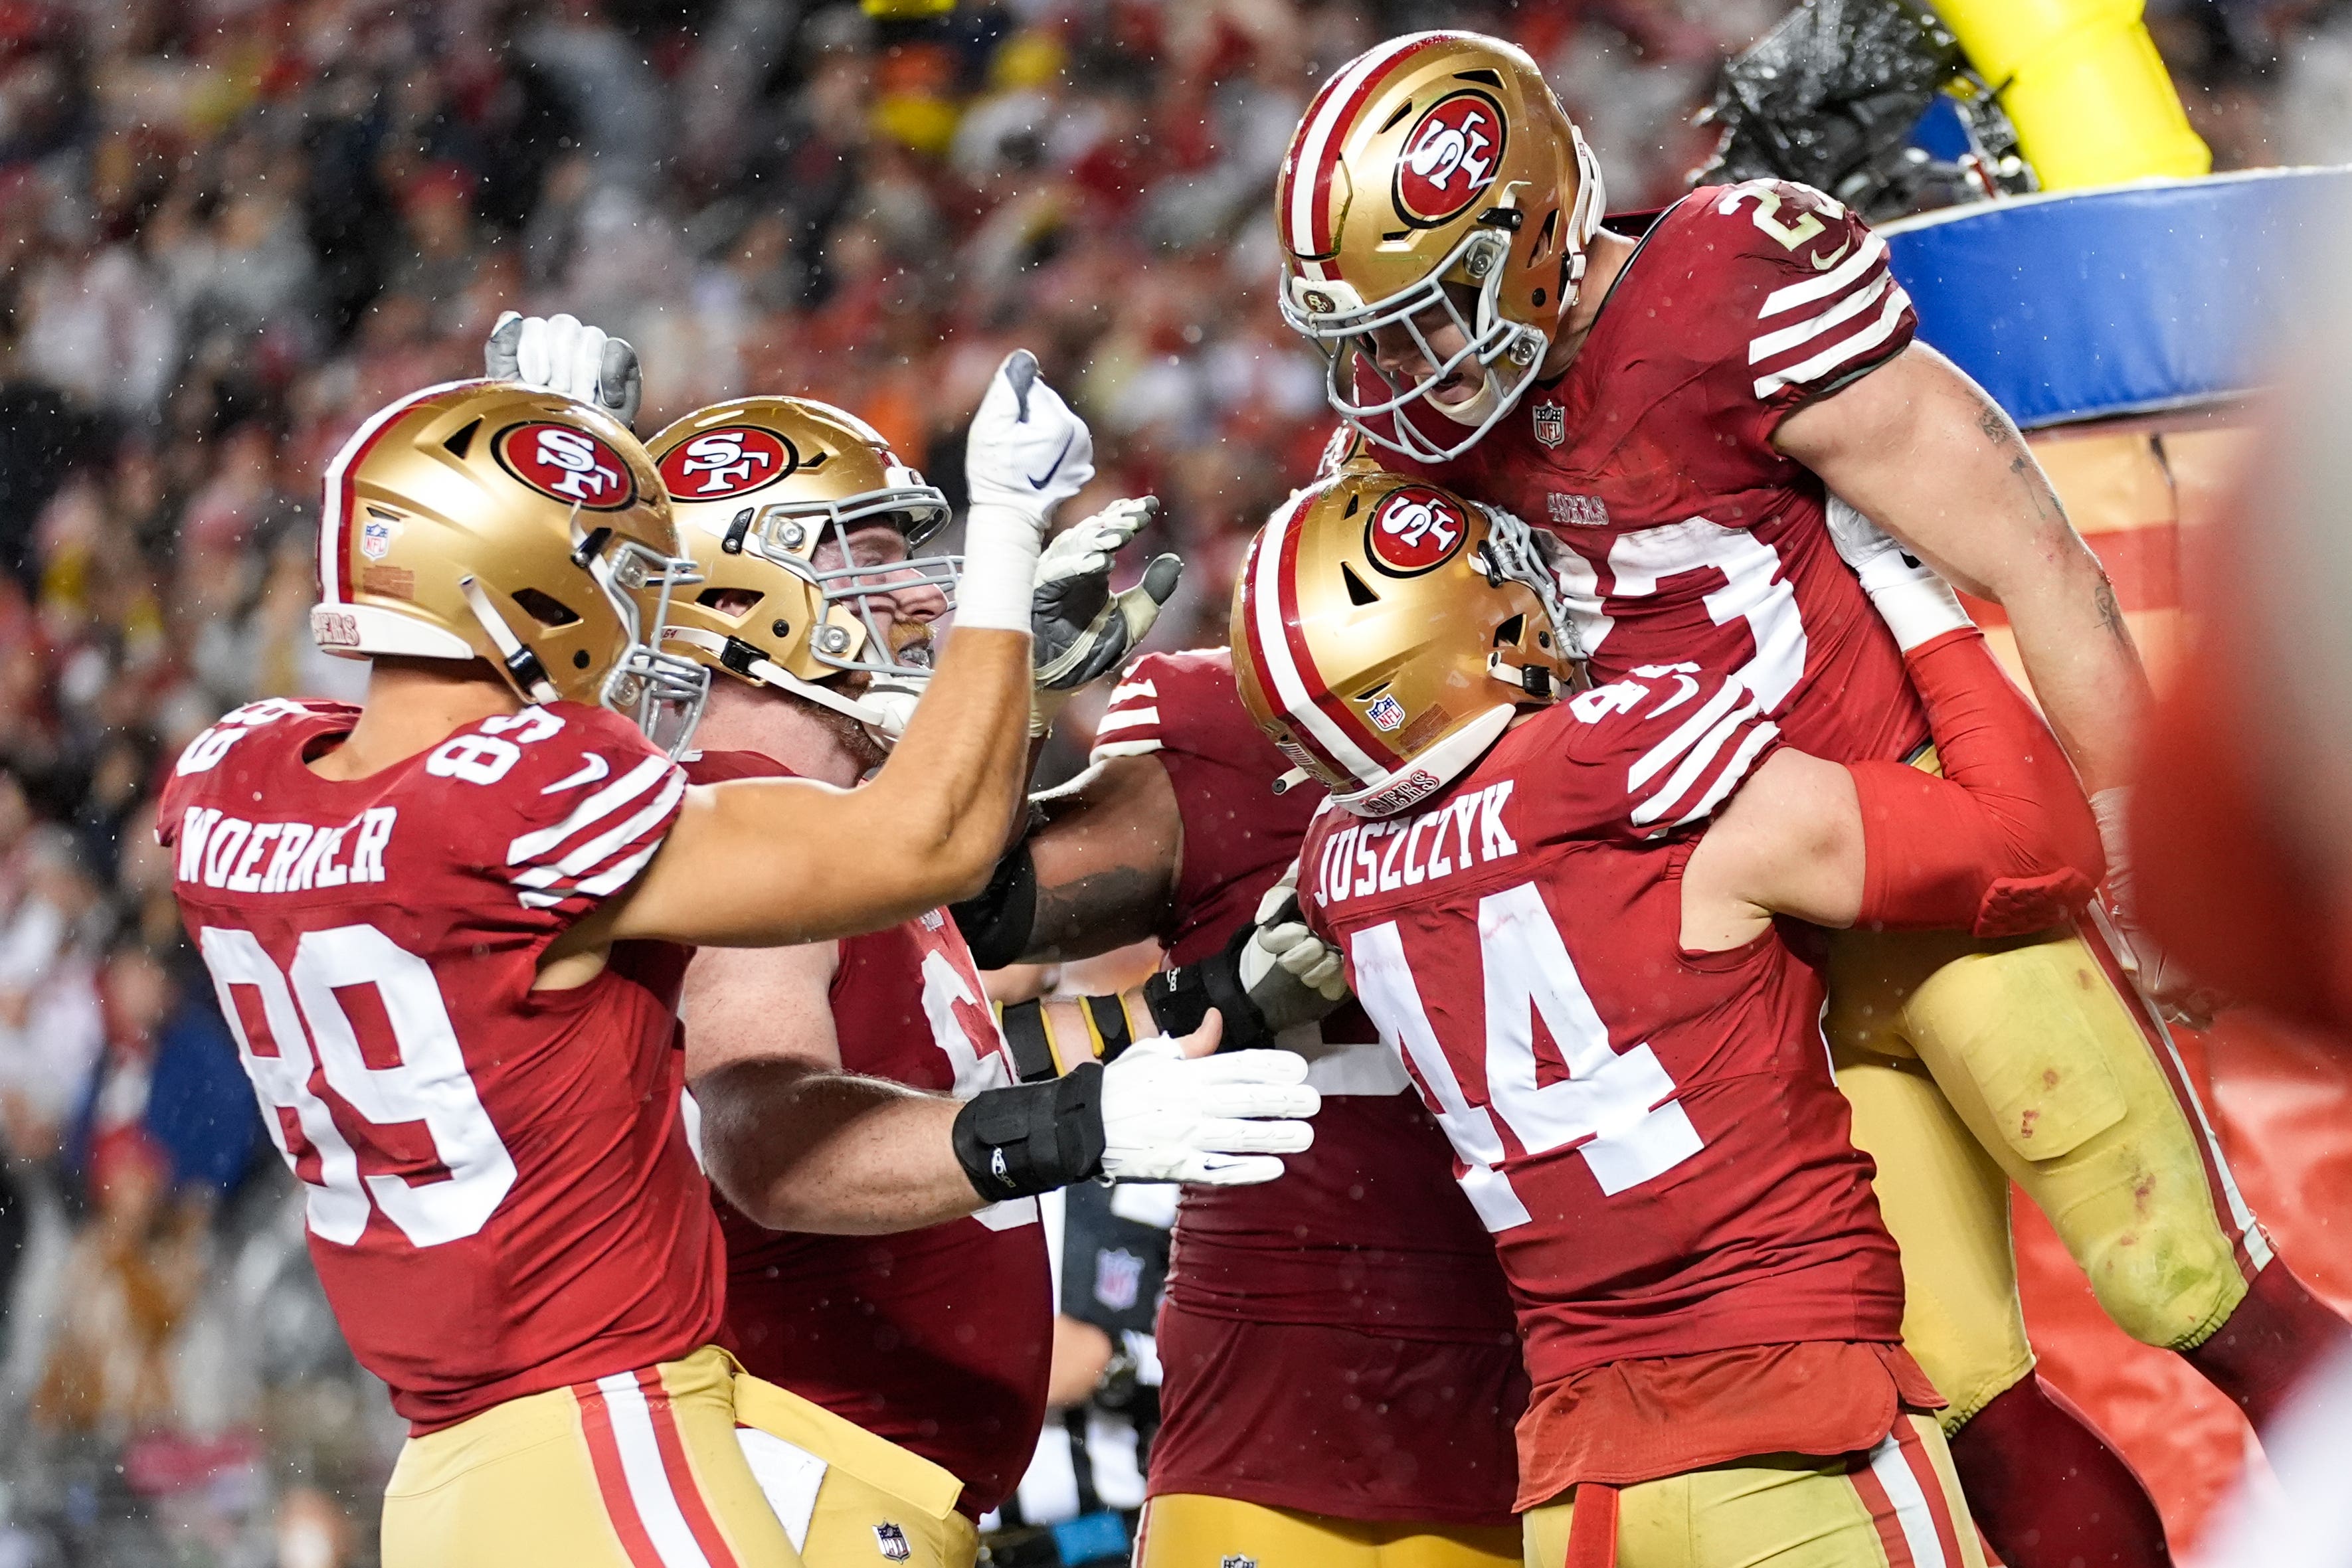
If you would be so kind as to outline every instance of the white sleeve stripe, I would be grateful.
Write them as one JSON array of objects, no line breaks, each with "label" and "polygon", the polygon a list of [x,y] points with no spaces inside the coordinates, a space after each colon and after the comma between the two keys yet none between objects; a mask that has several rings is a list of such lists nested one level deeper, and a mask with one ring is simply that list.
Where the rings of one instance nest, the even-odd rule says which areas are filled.
[{"label": "white sleeve stripe", "polygon": [[1097,726],[1097,733],[1148,725],[1156,726],[1160,721],[1160,716],[1156,706],[1108,711]]},{"label": "white sleeve stripe", "polygon": [[1675,761],[1748,694],[1737,678],[1726,681],[1667,737],[1636,761],[1629,772],[1628,786],[1634,790],[1643,788],[1649,779]]},{"label": "white sleeve stripe", "polygon": [[604,871],[578,883],[576,891],[584,894],[602,895],[627,884],[660,848],[666,839],[656,839],[634,854],[614,863]]},{"label": "white sleeve stripe", "polygon": [[1877,320],[1871,327],[1847,337],[1808,361],[1759,379],[1754,384],[1755,395],[1761,400],[1787,386],[1808,382],[1870,350],[1891,337],[1911,302],[1906,293],[1898,286],[1892,290]]},{"label": "white sleeve stripe", "polygon": [[1777,724],[1765,722],[1751,728],[1731,758],[1717,772],[1712,784],[1696,803],[1672,825],[1680,827],[1710,816],[1726,798],[1745,779],[1758,752],[1779,734]]},{"label": "white sleeve stripe", "polygon": [[1110,758],[1147,755],[1163,750],[1163,743],[1157,736],[1146,738],[1136,738],[1097,743],[1089,753],[1089,763],[1095,763]]},{"label": "white sleeve stripe", "polygon": [[1748,348],[1748,362],[1752,365],[1816,338],[1863,311],[1893,286],[1892,273],[1881,272],[1871,285],[1854,290],[1818,315],[1754,339]]},{"label": "white sleeve stripe", "polygon": [[582,801],[562,823],[520,835],[508,848],[508,865],[518,865],[535,859],[624,806],[653,787],[665,771],[675,766],[665,758],[655,756],[646,758],[637,767]]},{"label": "white sleeve stripe", "polygon": [[646,844],[635,853],[615,862],[594,876],[554,891],[525,891],[519,894],[520,902],[527,908],[541,909],[553,907],[574,896],[600,896],[625,885],[631,881],[666,841],[666,835]]},{"label": "white sleeve stripe", "polygon": [[1110,705],[1115,706],[1123,701],[1132,698],[1157,698],[1156,685],[1150,679],[1131,679],[1118,685],[1114,689],[1109,699]]},{"label": "white sleeve stripe", "polygon": [[624,821],[572,851],[553,865],[563,875],[579,876],[589,873],[659,825],[676,808],[686,786],[683,771],[673,769],[667,784],[656,799]]},{"label": "white sleeve stripe", "polygon": [[1852,256],[1828,272],[1775,290],[1768,296],[1759,312],[1759,320],[1802,304],[1834,294],[1854,281],[1883,257],[1886,250],[1882,237],[1872,232]]},{"label": "white sleeve stripe", "polygon": [[1697,784],[1703,773],[1739,727],[1760,712],[1759,704],[1751,696],[1749,701],[1722,718],[1691,750],[1668,779],[1632,813],[1635,825],[1645,825],[1664,816]]}]

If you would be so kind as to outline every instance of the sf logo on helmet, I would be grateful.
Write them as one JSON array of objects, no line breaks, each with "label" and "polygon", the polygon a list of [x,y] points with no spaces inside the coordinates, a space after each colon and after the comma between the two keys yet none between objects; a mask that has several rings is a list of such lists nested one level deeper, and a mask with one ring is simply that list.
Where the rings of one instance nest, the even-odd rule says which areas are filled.
[{"label": "sf logo on helmet", "polygon": [[1467,536],[1467,520],[1458,505],[1447,496],[1425,486],[1407,486],[1389,493],[1374,508],[1368,527],[1367,547],[1376,567],[1393,576],[1413,576],[1431,570],[1453,556]]},{"label": "sf logo on helmet", "polygon": [[1464,90],[1446,97],[1425,111],[1404,139],[1402,155],[1396,167],[1396,205],[1408,219],[1425,225],[1446,222],[1466,209],[1491,183],[1502,154],[1505,134],[1499,108],[1483,93]]},{"label": "sf logo on helmet", "polygon": [[709,431],[672,449],[658,465],[666,486],[677,499],[724,498],[758,489],[794,471],[799,462],[791,444],[768,429],[737,424]]},{"label": "sf logo on helmet", "polygon": [[621,456],[593,434],[572,426],[549,423],[531,423],[510,427],[499,434],[494,448],[502,465],[519,480],[547,496],[593,510],[620,510],[634,503],[636,492],[634,477]]}]

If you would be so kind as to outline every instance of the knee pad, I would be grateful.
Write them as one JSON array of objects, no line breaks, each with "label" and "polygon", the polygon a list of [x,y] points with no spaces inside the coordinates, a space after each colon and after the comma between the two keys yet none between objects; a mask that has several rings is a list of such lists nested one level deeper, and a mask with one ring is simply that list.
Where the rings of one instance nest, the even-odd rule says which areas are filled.
[{"label": "knee pad", "polygon": [[2052,1222],[2109,1316],[2132,1337],[2166,1349],[2198,1343],[2223,1321],[2245,1291],[2232,1239],[2221,1221],[2202,1146],[2156,1057],[2140,1017],[2079,939],[2063,934],[1985,946],[1946,964],[1914,992],[1906,1019],[1922,1055],[1972,1123],[1998,1141],[1991,1150]]}]

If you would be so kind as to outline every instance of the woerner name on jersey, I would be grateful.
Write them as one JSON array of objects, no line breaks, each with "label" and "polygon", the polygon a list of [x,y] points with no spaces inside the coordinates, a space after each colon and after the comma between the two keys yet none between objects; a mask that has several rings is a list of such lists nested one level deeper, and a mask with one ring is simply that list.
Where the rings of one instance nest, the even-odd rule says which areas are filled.
[{"label": "woerner name on jersey", "polygon": [[367,808],[354,820],[339,825],[293,821],[252,822],[212,808],[190,807],[184,811],[177,839],[176,881],[241,893],[292,893],[385,880],[383,855],[396,821],[397,807]]},{"label": "woerner name on jersey", "polygon": [[1489,862],[1517,854],[1519,848],[1505,826],[1502,814],[1517,780],[1505,779],[1480,790],[1464,793],[1437,809],[1412,816],[1367,821],[1339,831],[1324,844],[1318,873],[1319,895],[1326,904],[1420,885]]}]

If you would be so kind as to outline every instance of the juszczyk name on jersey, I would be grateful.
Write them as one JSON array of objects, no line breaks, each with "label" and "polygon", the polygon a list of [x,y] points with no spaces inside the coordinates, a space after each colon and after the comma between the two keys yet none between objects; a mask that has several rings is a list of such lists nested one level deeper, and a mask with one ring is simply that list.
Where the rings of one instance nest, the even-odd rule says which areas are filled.
[{"label": "juszczyk name on jersey", "polygon": [[176,880],[238,893],[291,893],[386,880],[383,857],[395,822],[397,807],[370,807],[352,822],[335,826],[290,821],[256,823],[224,814],[220,809],[190,807],[184,813],[177,842]]},{"label": "juszczyk name on jersey", "polygon": [[1324,843],[1318,871],[1318,895],[1327,905],[1352,898],[1410,888],[1518,853],[1518,847],[1503,824],[1502,812],[1517,781],[1508,779],[1456,798],[1441,808],[1408,818],[1366,821],[1336,832]]}]

